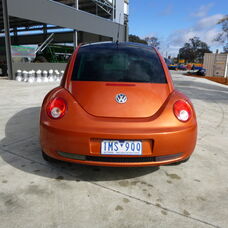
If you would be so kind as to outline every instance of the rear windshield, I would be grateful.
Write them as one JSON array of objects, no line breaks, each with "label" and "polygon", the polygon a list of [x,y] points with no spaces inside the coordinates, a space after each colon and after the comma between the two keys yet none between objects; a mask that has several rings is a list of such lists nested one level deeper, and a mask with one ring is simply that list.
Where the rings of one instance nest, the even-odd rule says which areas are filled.
[{"label": "rear windshield", "polygon": [[80,48],[76,60],[72,77],[72,80],[81,81],[96,81],[119,82],[135,82],[158,83],[167,83],[166,78],[163,69],[162,65],[158,56],[154,49],[145,47],[131,46],[111,44],[109,45],[95,45],[85,46]]}]

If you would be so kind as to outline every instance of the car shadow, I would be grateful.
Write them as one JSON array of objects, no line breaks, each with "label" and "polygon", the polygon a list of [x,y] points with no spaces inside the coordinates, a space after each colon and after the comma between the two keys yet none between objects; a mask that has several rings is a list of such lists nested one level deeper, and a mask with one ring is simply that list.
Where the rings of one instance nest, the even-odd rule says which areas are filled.
[{"label": "car shadow", "polygon": [[64,162],[60,161],[52,163],[45,162],[41,155],[41,150],[39,140],[39,119],[40,107],[33,107],[22,110],[8,120],[5,129],[5,138],[0,141],[0,155],[5,162],[12,166],[25,172],[31,173],[42,176],[55,179],[59,179],[85,181],[107,181],[128,179],[138,177],[157,171],[160,167],[139,167],[135,168],[123,167],[118,168],[114,167],[99,167],[82,165]]}]

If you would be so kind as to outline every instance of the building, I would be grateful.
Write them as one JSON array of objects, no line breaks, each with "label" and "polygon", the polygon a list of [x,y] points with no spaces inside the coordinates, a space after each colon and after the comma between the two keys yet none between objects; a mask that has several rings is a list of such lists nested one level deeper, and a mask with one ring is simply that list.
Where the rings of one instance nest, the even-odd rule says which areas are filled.
[{"label": "building", "polygon": [[0,68],[2,68],[2,74],[6,73],[6,69],[8,69],[8,77],[11,79],[15,79],[14,64],[12,60],[11,45],[41,44],[53,33],[55,34],[51,38],[53,43],[72,43],[76,46],[80,43],[114,40],[124,41],[128,40],[128,0],[1,0],[0,5]]},{"label": "building", "polygon": [[221,54],[209,53],[205,53],[204,56],[204,61],[203,65],[206,70],[206,76],[212,76],[223,77],[227,79],[228,77],[228,55],[227,53]]}]

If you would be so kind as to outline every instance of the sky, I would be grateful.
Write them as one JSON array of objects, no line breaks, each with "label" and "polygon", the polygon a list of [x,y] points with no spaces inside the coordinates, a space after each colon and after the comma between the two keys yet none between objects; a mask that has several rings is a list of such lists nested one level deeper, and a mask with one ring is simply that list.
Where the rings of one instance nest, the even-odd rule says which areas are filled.
[{"label": "sky", "polygon": [[163,55],[168,55],[175,56],[178,52],[179,48],[183,47],[184,43],[194,36],[198,37],[209,45],[212,51],[218,49],[222,52],[222,46],[214,41],[214,39],[221,30],[221,26],[217,25],[218,20],[219,20],[228,14],[228,0],[203,0],[199,1],[195,0],[186,1],[182,0],[162,0],[158,1],[152,0],[129,0],[129,33],[144,38],[147,36],[157,36],[161,43],[160,50]]}]

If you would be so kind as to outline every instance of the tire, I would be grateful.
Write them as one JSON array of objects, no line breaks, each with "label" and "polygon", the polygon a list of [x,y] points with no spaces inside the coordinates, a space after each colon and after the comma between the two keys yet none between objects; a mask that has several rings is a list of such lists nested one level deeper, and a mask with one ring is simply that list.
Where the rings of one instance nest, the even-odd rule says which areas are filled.
[{"label": "tire", "polygon": [[41,63],[48,62],[46,58],[44,56],[40,55],[41,56],[37,56],[34,61],[36,63]]},{"label": "tire", "polygon": [[172,163],[172,165],[178,165],[186,162],[191,158],[189,157],[183,160],[178,162]]},{"label": "tire", "polygon": [[186,162],[191,158],[189,157],[181,161],[175,162],[170,164],[164,165],[167,166],[172,166],[179,165]]},{"label": "tire", "polygon": [[45,153],[42,151],[42,156],[45,161],[50,162],[57,162],[57,160],[49,156]]}]

